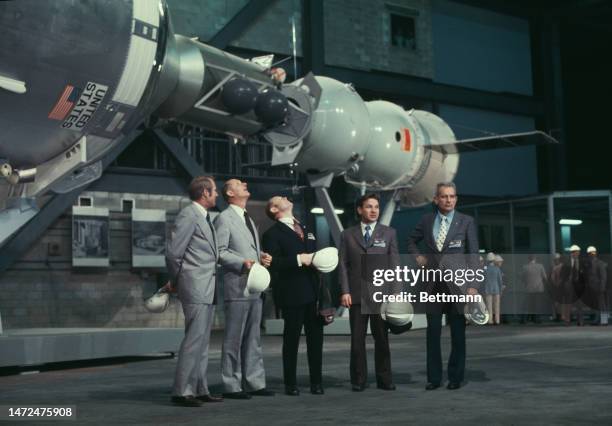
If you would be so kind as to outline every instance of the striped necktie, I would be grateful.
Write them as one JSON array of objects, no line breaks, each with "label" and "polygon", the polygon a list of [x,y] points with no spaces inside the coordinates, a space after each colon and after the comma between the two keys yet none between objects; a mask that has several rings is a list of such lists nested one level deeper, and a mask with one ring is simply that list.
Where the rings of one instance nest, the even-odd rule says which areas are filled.
[{"label": "striped necktie", "polygon": [[365,227],[364,240],[367,246],[371,238],[371,229],[370,225],[366,225]]},{"label": "striped necktie", "polygon": [[448,232],[448,228],[447,219],[445,216],[441,216],[441,220],[440,227],[437,238],[436,239],[436,244],[438,251],[442,251],[446,237]]}]

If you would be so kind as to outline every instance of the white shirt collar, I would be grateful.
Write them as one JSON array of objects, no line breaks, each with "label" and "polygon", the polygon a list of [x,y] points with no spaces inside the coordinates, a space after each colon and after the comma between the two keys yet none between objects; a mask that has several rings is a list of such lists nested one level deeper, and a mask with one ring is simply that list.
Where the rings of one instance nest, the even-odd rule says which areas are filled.
[{"label": "white shirt collar", "polygon": [[233,204],[229,204],[229,207],[233,209],[244,222],[245,220],[244,215],[246,211],[246,210],[239,206]]},{"label": "white shirt collar", "polygon": [[362,222],[360,223],[362,236],[363,234],[364,236],[366,231],[365,227],[369,225],[370,227],[370,233],[372,234],[377,224],[377,221],[373,222],[368,224],[366,224]]},{"label": "white shirt collar", "polygon": [[203,215],[205,219],[206,218],[208,214],[207,209],[205,208],[200,204],[194,201],[193,202],[193,203],[199,210]]},{"label": "white shirt collar", "polygon": [[282,217],[278,219],[278,221],[283,223],[290,227],[292,229],[293,229],[294,223],[294,221],[300,223],[292,217]]}]

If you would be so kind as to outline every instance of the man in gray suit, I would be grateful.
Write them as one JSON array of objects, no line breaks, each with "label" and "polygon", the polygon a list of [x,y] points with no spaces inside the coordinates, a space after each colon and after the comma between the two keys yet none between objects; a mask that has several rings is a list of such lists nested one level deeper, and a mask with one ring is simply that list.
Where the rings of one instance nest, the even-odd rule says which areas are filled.
[{"label": "man in gray suit", "polygon": [[375,369],[378,388],[391,391],[397,389],[392,381],[390,354],[387,326],[379,313],[375,313],[372,294],[373,286],[364,280],[366,273],[363,269],[364,255],[370,255],[368,261],[376,264],[376,268],[393,269],[400,264],[396,232],[393,228],[378,223],[379,215],[379,197],[374,194],[366,194],[357,201],[357,211],[361,219],[361,223],[342,231],[339,252],[339,277],[341,288],[341,304],[349,309],[351,336],[350,376],[353,391],[361,393],[367,386],[367,361],[365,340],[368,322],[375,342]]},{"label": "man in gray suit", "polygon": [[261,253],[260,244],[256,226],[246,210],[246,204],[250,195],[246,183],[236,179],[230,179],[224,185],[221,193],[229,205],[215,220],[218,242],[220,263],[223,267],[225,332],[222,354],[222,378],[225,390],[223,397],[235,399],[250,399],[251,395],[264,396],[273,396],[274,392],[267,390],[260,337],[260,325],[262,313],[262,304],[261,293],[249,293],[246,287],[249,270],[253,264],[259,260],[266,267],[270,265],[271,257],[265,253]]},{"label": "man in gray suit", "polygon": [[217,240],[208,209],[215,206],[217,192],[214,180],[207,176],[200,176],[193,179],[189,186],[189,196],[192,202],[181,210],[176,219],[167,249],[166,260],[171,286],[178,290],[178,297],[181,302],[185,318],[185,336],[180,346],[173,390],[172,403],[184,406],[201,406],[203,402],[221,402],[222,398],[210,395],[207,384],[208,349],[214,312],[216,281],[216,265],[218,258]]}]

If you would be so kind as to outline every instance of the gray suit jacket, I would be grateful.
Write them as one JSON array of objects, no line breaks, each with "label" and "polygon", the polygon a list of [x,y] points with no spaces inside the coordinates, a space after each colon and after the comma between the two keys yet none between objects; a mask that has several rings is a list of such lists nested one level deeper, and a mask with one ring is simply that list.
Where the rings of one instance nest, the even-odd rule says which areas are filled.
[{"label": "gray suit jacket", "polygon": [[[390,227],[377,223],[367,246],[362,235],[360,225],[353,226],[343,231],[341,235],[341,241],[339,249],[339,277],[342,294],[350,293],[354,305],[372,301],[372,292],[375,288],[370,277],[364,276],[369,274],[363,268],[364,255],[370,255],[367,266],[368,271],[375,269],[393,269],[400,264],[396,231]],[[395,291],[397,286],[392,282]],[[367,290],[367,295],[361,290]],[[389,289],[381,289],[384,291]]]},{"label": "gray suit jacket", "polygon": [[166,259],[170,280],[178,290],[178,297],[182,303],[192,303],[213,304],[215,299],[216,267],[218,256],[218,250],[215,243],[216,237],[214,229],[209,226],[201,211],[191,202],[177,215],[167,248]]},{"label": "gray suit jacket", "polygon": [[215,226],[217,233],[220,263],[223,268],[224,296],[224,300],[228,301],[235,300],[240,300],[255,299],[259,298],[260,293],[254,293],[245,298],[244,293],[248,276],[248,271],[243,270],[243,264],[245,260],[250,259],[258,262],[260,258],[260,244],[257,229],[252,219],[250,219],[255,233],[255,242],[252,236],[244,221],[233,208],[228,207],[215,219]]}]

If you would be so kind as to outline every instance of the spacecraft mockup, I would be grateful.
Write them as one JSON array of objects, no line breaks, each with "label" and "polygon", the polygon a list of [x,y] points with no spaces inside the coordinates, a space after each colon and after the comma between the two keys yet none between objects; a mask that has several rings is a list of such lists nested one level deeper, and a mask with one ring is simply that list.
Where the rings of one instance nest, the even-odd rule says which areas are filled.
[{"label": "spacecraft mockup", "polygon": [[[6,209],[0,213],[0,244],[37,212],[33,201],[49,192],[66,193],[97,179],[102,173],[101,158],[149,116],[189,123],[246,141],[265,138],[273,147],[272,166],[288,165],[307,175],[332,225],[334,237],[340,232],[325,188],[334,176],[342,176],[350,183],[365,190],[394,191],[392,201],[400,198],[405,205],[417,206],[431,201],[435,183],[454,179],[461,151],[521,145],[524,136],[536,134],[543,143],[556,141],[540,132],[457,141],[450,127],[442,119],[426,111],[404,109],[387,101],[364,102],[352,86],[324,76],[308,76],[284,85],[266,64],[246,60],[174,32],[165,0],[98,0],[85,2],[24,0],[0,2],[0,173],[12,188],[4,194]],[[491,144],[490,139],[509,142]]]}]

